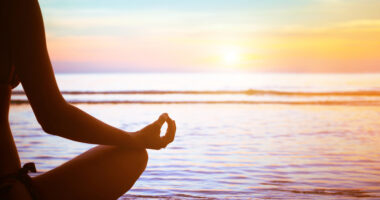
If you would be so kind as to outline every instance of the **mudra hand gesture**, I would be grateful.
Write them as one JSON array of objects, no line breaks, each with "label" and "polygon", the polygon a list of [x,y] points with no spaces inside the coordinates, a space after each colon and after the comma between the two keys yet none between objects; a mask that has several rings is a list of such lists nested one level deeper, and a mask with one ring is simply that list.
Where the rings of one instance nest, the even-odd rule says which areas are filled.
[{"label": "mudra hand gesture", "polygon": [[[159,149],[164,148],[170,143],[174,140],[176,130],[176,126],[175,121],[170,118],[167,113],[164,113],[160,115],[160,117],[156,121],[148,125],[134,134],[135,138],[138,142],[143,148],[159,150]],[[162,126],[166,122],[168,126],[166,132],[164,136],[160,136]]]}]

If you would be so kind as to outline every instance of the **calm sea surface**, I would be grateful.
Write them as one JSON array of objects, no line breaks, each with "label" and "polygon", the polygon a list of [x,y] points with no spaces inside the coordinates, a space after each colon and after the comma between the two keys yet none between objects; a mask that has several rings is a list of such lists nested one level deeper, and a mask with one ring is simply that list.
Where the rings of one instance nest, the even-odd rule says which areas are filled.
[{"label": "calm sea surface", "polygon": [[[380,199],[380,74],[349,75],[265,74],[147,74],[59,74],[56,79],[66,99],[85,111],[110,124],[128,131],[137,130],[156,119],[161,112],[168,112],[176,121],[178,127],[176,140],[163,151],[149,151],[150,159],[146,170],[131,190],[120,199],[156,198],[163,199],[354,199]],[[92,145],[78,143],[43,133],[20,87],[13,93],[10,117],[12,129],[22,162],[35,161],[40,172],[48,171],[92,147]]]}]

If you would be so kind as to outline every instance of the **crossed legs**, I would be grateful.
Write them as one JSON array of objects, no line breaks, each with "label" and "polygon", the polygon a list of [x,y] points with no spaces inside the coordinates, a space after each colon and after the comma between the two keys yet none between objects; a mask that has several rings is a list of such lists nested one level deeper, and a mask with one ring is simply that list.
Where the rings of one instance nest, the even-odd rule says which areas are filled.
[{"label": "crossed legs", "polygon": [[145,149],[138,150],[134,150],[111,146],[106,146],[100,145],[93,148],[58,167],[39,176],[32,178],[42,199],[91,199],[117,199],[131,188],[146,168],[148,157],[147,153]]}]

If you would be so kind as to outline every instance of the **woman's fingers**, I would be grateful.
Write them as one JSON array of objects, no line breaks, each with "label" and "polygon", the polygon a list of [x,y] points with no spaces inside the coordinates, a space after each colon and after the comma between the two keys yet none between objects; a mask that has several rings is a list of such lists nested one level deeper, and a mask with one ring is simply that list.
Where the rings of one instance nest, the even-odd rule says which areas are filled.
[{"label": "woman's fingers", "polygon": [[154,122],[155,124],[159,125],[160,129],[162,127],[165,122],[169,117],[167,113],[164,113],[160,115],[158,119]]},{"label": "woman's fingers", "polygon": [[167,120],[168,126],[166,133],[162,138],[163,145],[164,143],[165,145],[165,146],[173,141],[175,137],[176,129],[176,125],[174,120],[172,120],[169,116]]},{"label": "woman's fingers", "polygon": [[169,139],[169,143],[173,142],[175,137],[176,129],[176,124],[174,120],[172,120],[172,124],[171,131],[168,133],[167,133],[169,136],[168,135]]},{"label": "woman's fingers", "polygon": [[[168,125],[168,127],[164,136],[160,137],[159,134],[160,131],[159,130],[158,133],[158,137],[155,143],[150,145],[149,149],[153,149],[157,150],[165,147],[174,140],[176,131],[176,126],[175,121],[170,118],[167,113],[164,113],[160,115],[160,117],[152,124],[154,127],[154,129],[158,129],[160,130],[163,125],[166,122]],[[155,136],[151,135],[154,137],[157,137]]]}]

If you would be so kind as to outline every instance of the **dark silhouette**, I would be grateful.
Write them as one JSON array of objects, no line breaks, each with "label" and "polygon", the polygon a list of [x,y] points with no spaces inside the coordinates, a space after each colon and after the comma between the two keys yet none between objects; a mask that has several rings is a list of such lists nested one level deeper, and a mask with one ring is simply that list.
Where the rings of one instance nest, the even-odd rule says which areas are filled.
[{"label": "dark silhouette", "polygon": [[[148,158],[146,149],[160,149],[165,147],[174,140],[176,129],[175,122],[166,114],[162,114],[157,121],[136,132],[126,132],[108,125],[98,120],[66,102],[58,89],[47,50],[43,21],[39,5],[37,0],[0,0],[0,131],[0,199],[116,199],[130,189],[145,169]],[[87,143],[100,144],[58,167],[52,170],[32,178],[27,175],[28,171],[35,171],[33,163],[29,163],[22,168],[10,128],[8,118],[11,90],[21,82],[36,117],[45,132],[72,140]],[[165,136],[160,137],[160,129],[165,122],[169,125]]]}]

